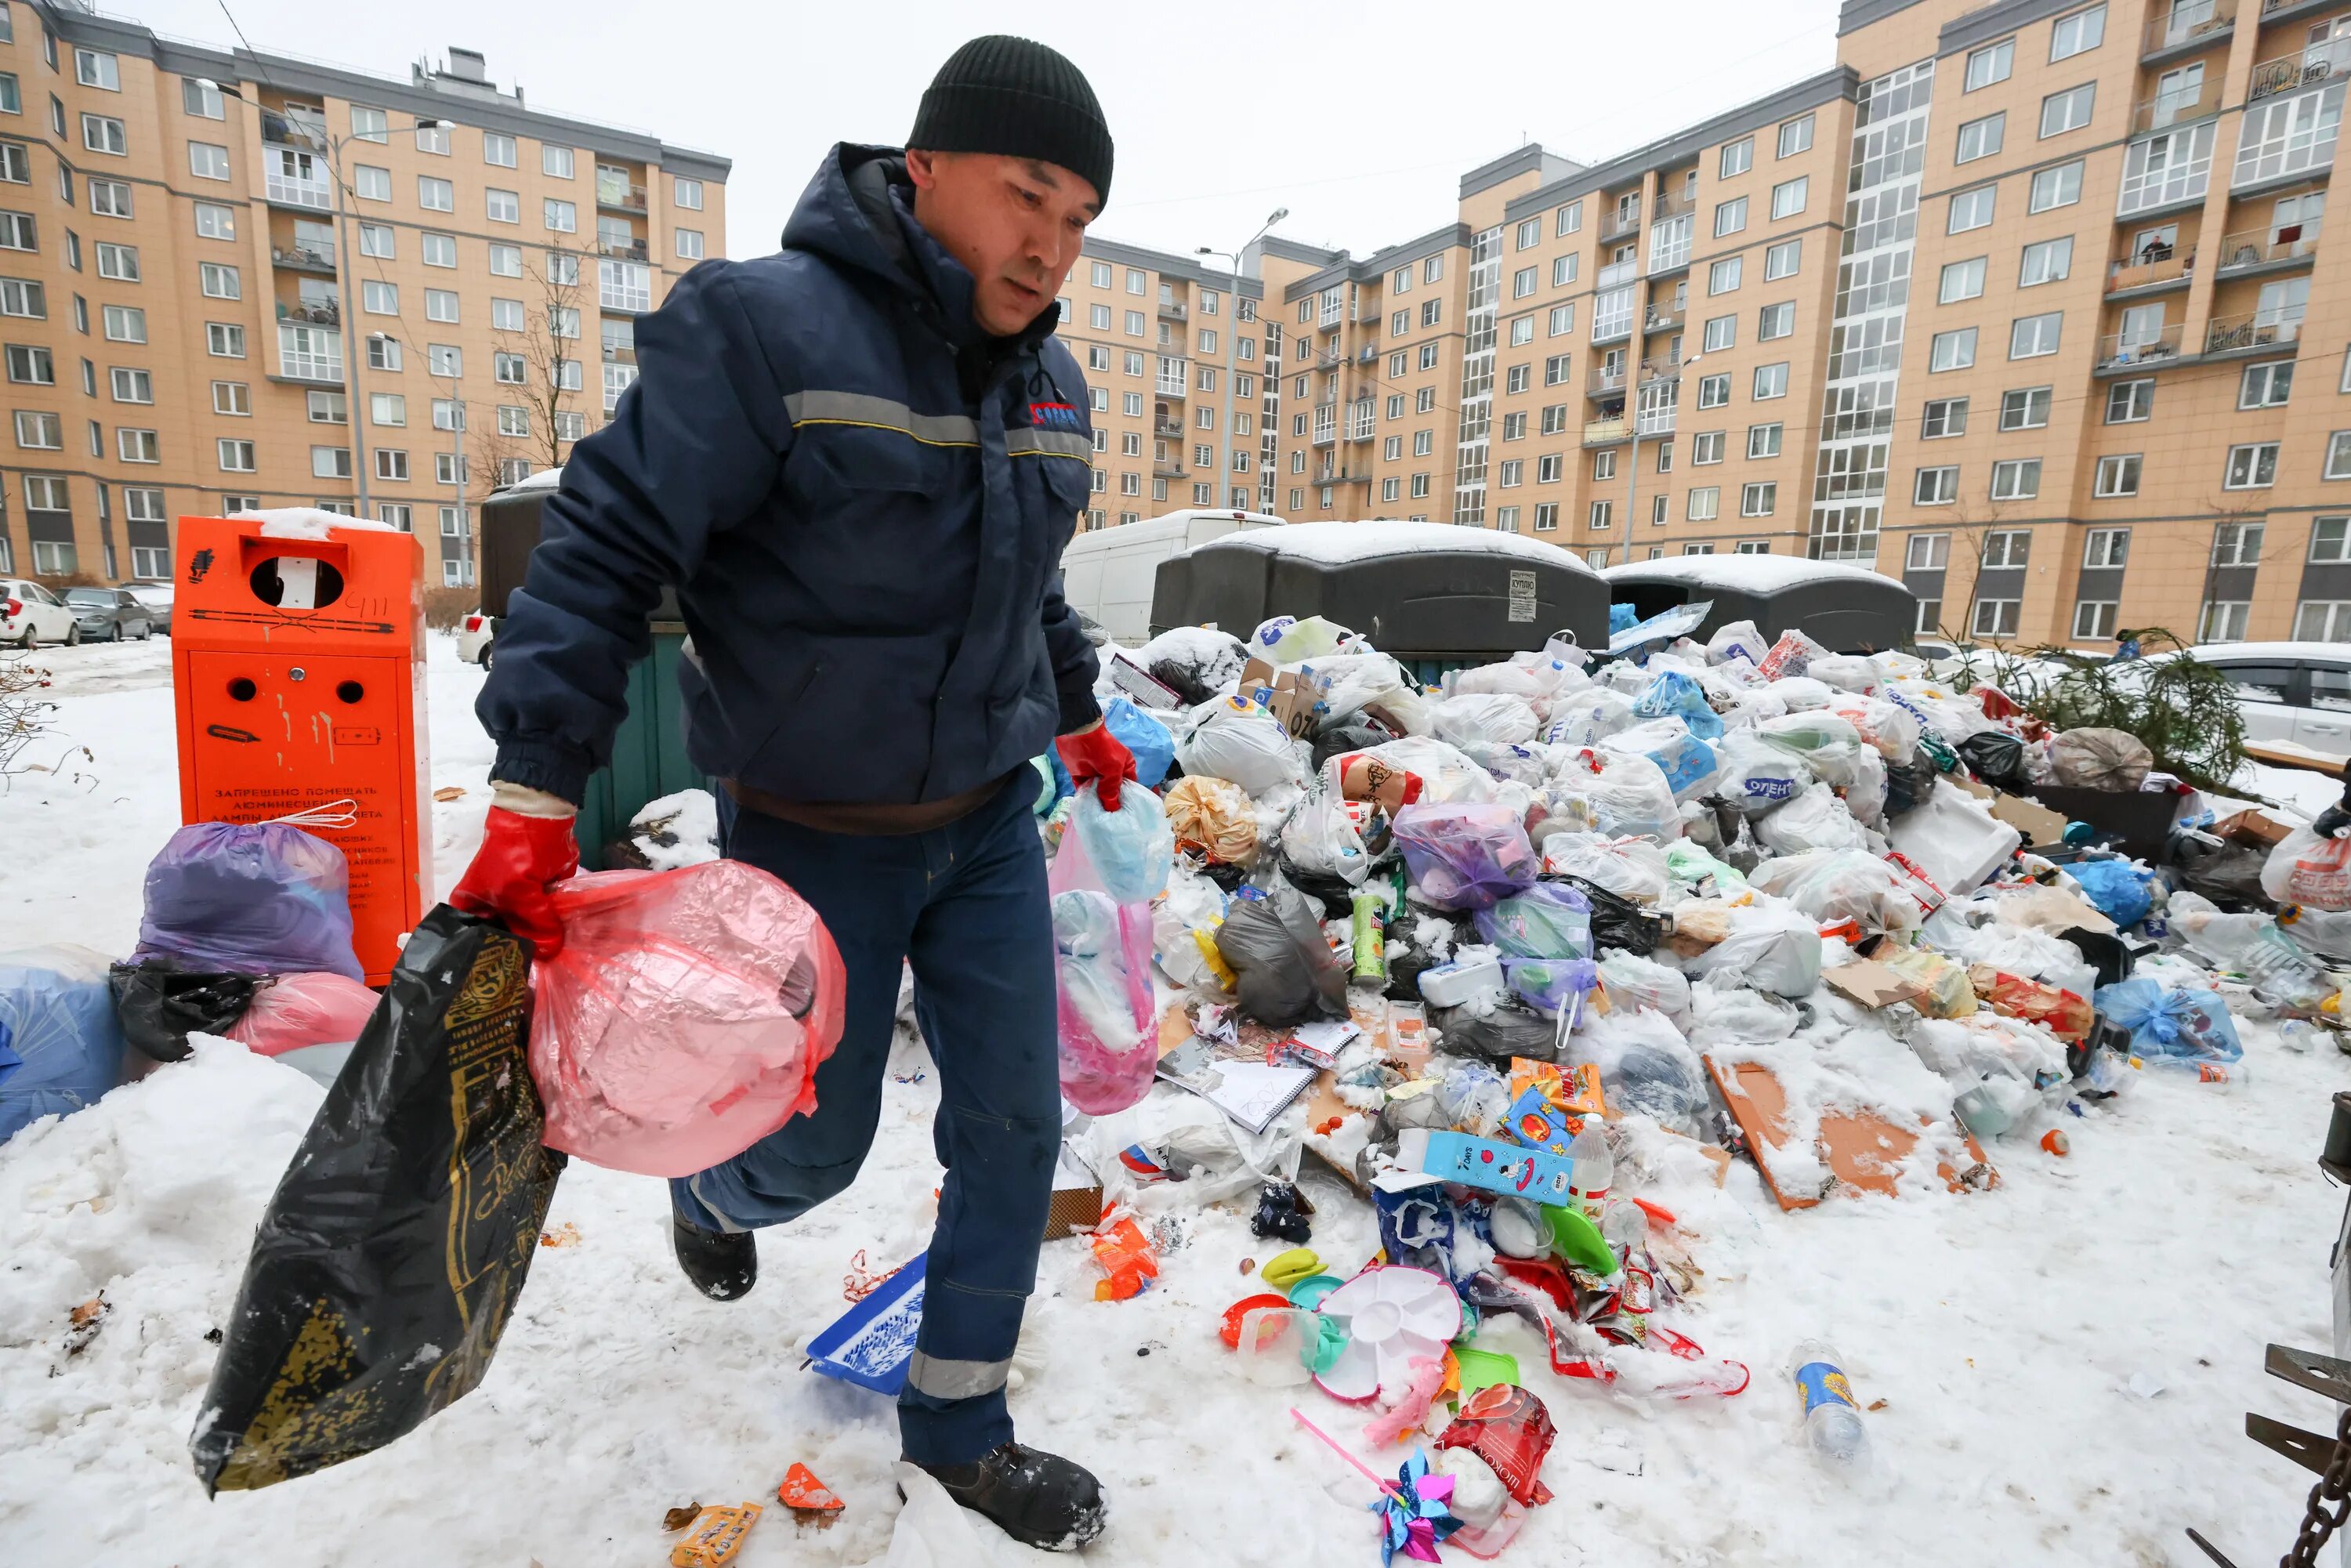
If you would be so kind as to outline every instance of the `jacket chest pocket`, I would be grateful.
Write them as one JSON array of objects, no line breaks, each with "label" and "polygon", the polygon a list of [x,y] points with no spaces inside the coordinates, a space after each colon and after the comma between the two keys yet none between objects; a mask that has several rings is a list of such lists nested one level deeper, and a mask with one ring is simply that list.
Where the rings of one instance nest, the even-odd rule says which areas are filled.
[{"label": "jacket chest pocket", "polygon": [[783,486],[805,517],[820,520],[841,515],[850,522],[886,522],[895,514],[910,520],[925,515],[931,501],[977,473],[977,445],[926,441],[898,430],[860,424],[811,422],[798,428],[794,446],[783,467]]},{"label": "jacket chest pocket", "polygon": [[1074,528],[1076,517],[1092,504],[1091,465],[1083,460],[1058,455],[1041,455],[1020,457],[1017,462],[1033,470],[1032,482],[1043,491],[1045,514],[1054,527]]}]

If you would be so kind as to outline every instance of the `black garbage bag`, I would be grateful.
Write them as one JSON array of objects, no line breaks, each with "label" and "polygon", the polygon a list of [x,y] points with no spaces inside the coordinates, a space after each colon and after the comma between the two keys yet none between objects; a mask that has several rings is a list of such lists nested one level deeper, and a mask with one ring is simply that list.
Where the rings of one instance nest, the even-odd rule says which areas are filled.
[{"label": "black garbage bag", "polygon": [[2001,789],[2019,789],[2029,785],[2022,772],[2023,742],[2016,737],[1996,731],[1986,731],[1970,737],[1958,745],[1959,755],[1980,781]]},{"label": "black garbage bag", "polygon": [[377,1450],[471,1390],[484,1376],[522,1287],[565,1156],[542,1147],[543,1110],[526,1061],[532,1008],[528,946],[500,927],[439,905],[410,936],[384,995],[266,1207],[189,1446],[205,1491],[256,1490]]},{"label": "black garbage bag", "polygon": [[1909,760],[1901,764],[1887,764],[1885,770],[1886,781],[1886,817],[1896,818],[1904,815],[1930,799],[1938,773],[1934,758],[1922,747],[1915,748]]},{"label": "black garbage bag", "polygon": [[1582,891],[1591,902],[1593,938],[1597,948],[1626,950],[1644,956],[1652,953],[1663,938],[1663,924],[1635,902],[1581,876],[1566,875],[1556,879]]},{"label": "black garbage bag", "polygon": [[1202,670],[1195,664],[1170,659],[1162,659],[1149,666],[1147,673],[1176,692],[1186,706],[1196,706],[1215,698],[1219,693],[1202,681]]},{"label": "black garbage bag", "polygon": [[258,988],[266,983],[266,976],[181,969],[172,958],[156,956],[111,966],[109,980],[117,1017],[127,1041],[155,1061],[183,1061],[191,1052],[190,1032],[223,1035],[244,1015]]},{"label": "black garbage bag", "polygon": [[1319,912],[1318,919],[1346,919],[1352,915],[1353,895],[1360,888],[1334,873],[1311,872],[1301,869],[1285,852],[1279,857],[1278,863],[1281,875],[1301,893]]},{"label": "black garbage bag", "polygon": [[1379,747],[1397,737],[1384,727],[1363,722],[1360,716],[1349,716],[1349,720],[1329,725],[1315,733],[1311,739],[1312,766],[1318,776],[1332,757]]},{"label": "black garbage bag", "polygon": [[1271,1027],[1289,1027],[1315,1016],[1345,1017],[1345,973],[1323,936],[1320,920],[1304,894],[1279,880],[1260,899],[1236,898],[1216,933],[1217,948],[1237,976],[1236,994],[1242,1015]]},{"label": "black garbage bag", "polygon": [[1482,1014],[1473,1014],[1465,1007],[1435,1009],[1430,1016],[1431,1024],[1440,1032],[1437,1049],[1452,1054],[1478,1058],[1506,1067],[1511,1058],[1520,1057],[1547,1061],[1554,1059],[1558,1021],[1541,1013],[1514,994],[1505,994]]},{"label": "black garbage bag", "polygon": [[2230,913],[2269,909],[2270,903],[2261,885],[2261,875],[2267,860],[2265,852],[2232,841],[2213,845],[2188,834],[2176,833],[2169,837],[2168,858],[2184,885]]}]

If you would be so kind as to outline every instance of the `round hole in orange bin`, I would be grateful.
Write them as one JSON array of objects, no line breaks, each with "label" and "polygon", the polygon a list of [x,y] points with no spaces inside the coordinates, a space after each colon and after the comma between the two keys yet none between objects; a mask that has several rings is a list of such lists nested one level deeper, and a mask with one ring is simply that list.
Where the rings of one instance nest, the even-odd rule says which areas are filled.
[{"label": "round hole in orange bin", "polygon": [[354,680],[344,680],[336,686],[336,695],[340,701],[348,705],[354,705],[360,702],[364,695],[364,687],[360,682]]},{"label": "round hole in orange bin", "polygon": [[257,686],[252,679],[241,676],[234,679],[227,685],[228,695],[235,700],[240,702],[251,701],[257,694]]},{"label": "round hole in orange bin", "polygon": [[254,594],[264,602],[274,607],[283,606],[287,597],[287,575],[310,576],[307,604],[298,603],[294,609],[321,610],[340,600],[345,585],[340,570],[330,563],[304,557],[272,557],[258,563],[248,577]]}]

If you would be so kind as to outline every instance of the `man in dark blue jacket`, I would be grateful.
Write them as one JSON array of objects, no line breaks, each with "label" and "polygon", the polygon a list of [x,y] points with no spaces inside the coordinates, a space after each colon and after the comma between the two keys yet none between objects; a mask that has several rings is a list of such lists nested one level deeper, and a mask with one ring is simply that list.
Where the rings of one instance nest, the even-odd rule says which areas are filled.
[{"label": "man in dark blue jacket", "polygon": [[1094,94],[1073,65],[1049,47],[990,37],[959,49],[925,93],[906,151],[841,144],[827,157],[789,222],[778,256],[696,266],[637,331],[640,374],[608,425],[573,448],[523,588],[513,596],[478,712],[498,744],[485,842],[452,902],[503,919],[550,954],[562,941],[545,889],[577,867],[570,819],[622,716],[627,669],[649,651],[648,613],[673,585],[691,635],[681,676],[692,760],[723,783],[723,851],[778,874],[815,905],[844,955],[849,985],[843,1040],[817,1075],[818,1109],[715,1169],[673,1184],[674,1249],[687,1276],[714,1300],[740,1297],[756,1281],[755,1228],[792,1219],[852,1182],[876,1130],[902,967],[912,963],[917,1016],[941,1082],[934,1145],[946,1170],[926,1265],[925,1313],[899,1403],[904,1452],[956,1497],[1031,1545],[1074,1547],[1099,1533],[1105,1511],[1095,1479],[1077,1464],[1013,1443],[1005,1384],[1035,1269],[1060,1139],[1053,948],[1029,759],[1056,743],[1072,775],[1113,806],[1134,761],[1100,724],[1093,650],[1061,594],[1057,563],[1091,491],[1089,389],[1054,330],[1057,293],[1109,188],[1113,146]]}]

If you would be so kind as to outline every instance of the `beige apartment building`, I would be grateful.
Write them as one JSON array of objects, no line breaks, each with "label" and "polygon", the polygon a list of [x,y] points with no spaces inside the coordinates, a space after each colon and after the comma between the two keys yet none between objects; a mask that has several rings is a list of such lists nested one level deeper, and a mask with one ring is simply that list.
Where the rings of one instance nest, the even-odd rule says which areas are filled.
[{"label": "beige apartment building", "polygon": [[[1875,564],[1920,594],[1920,631],[2111,649],[2119,632],[2161,626],[2187,638],[2351,638],[2351,246],[2326,246],[2324,210],[2351,64],[2351,0],[1847,1],[1834,68],[1618,157],[1585,167],[1531,145],[1464,175],[1452,222],[1361,259],[1270,237],[1244,256],[1232,444],[1213,439],[1226,411],[1196,339],[1225,272],[1092,239],[1070,289],[1070,335],[1109,350],[1110,421],[1092,527],[1247,497],[1286,518],[1419,517],[1546,537],[1601,565],[1683,552],[1775,553]],[[1196,333],[1187,376],[1155,358],[1131,371],[1135,319],[1176,348]]]},{"label": "beige apartment building", "polygon": [[634,373],[634,318],[659,306],[678,274],[723,248],[727,160],[527,107],[521,88],[500,90],[468,50],[398,81],[270,54],[204,49],[69,6],[0,4],[0,325],[10,428],[0,446],[0,570],[110,581],[169,575],[172,518],[296,504],[366,514],[429,537],[427,580],[450,586],[472,581],[471,506],[496,485],[560,461],[570,443],[602,423]]}]

